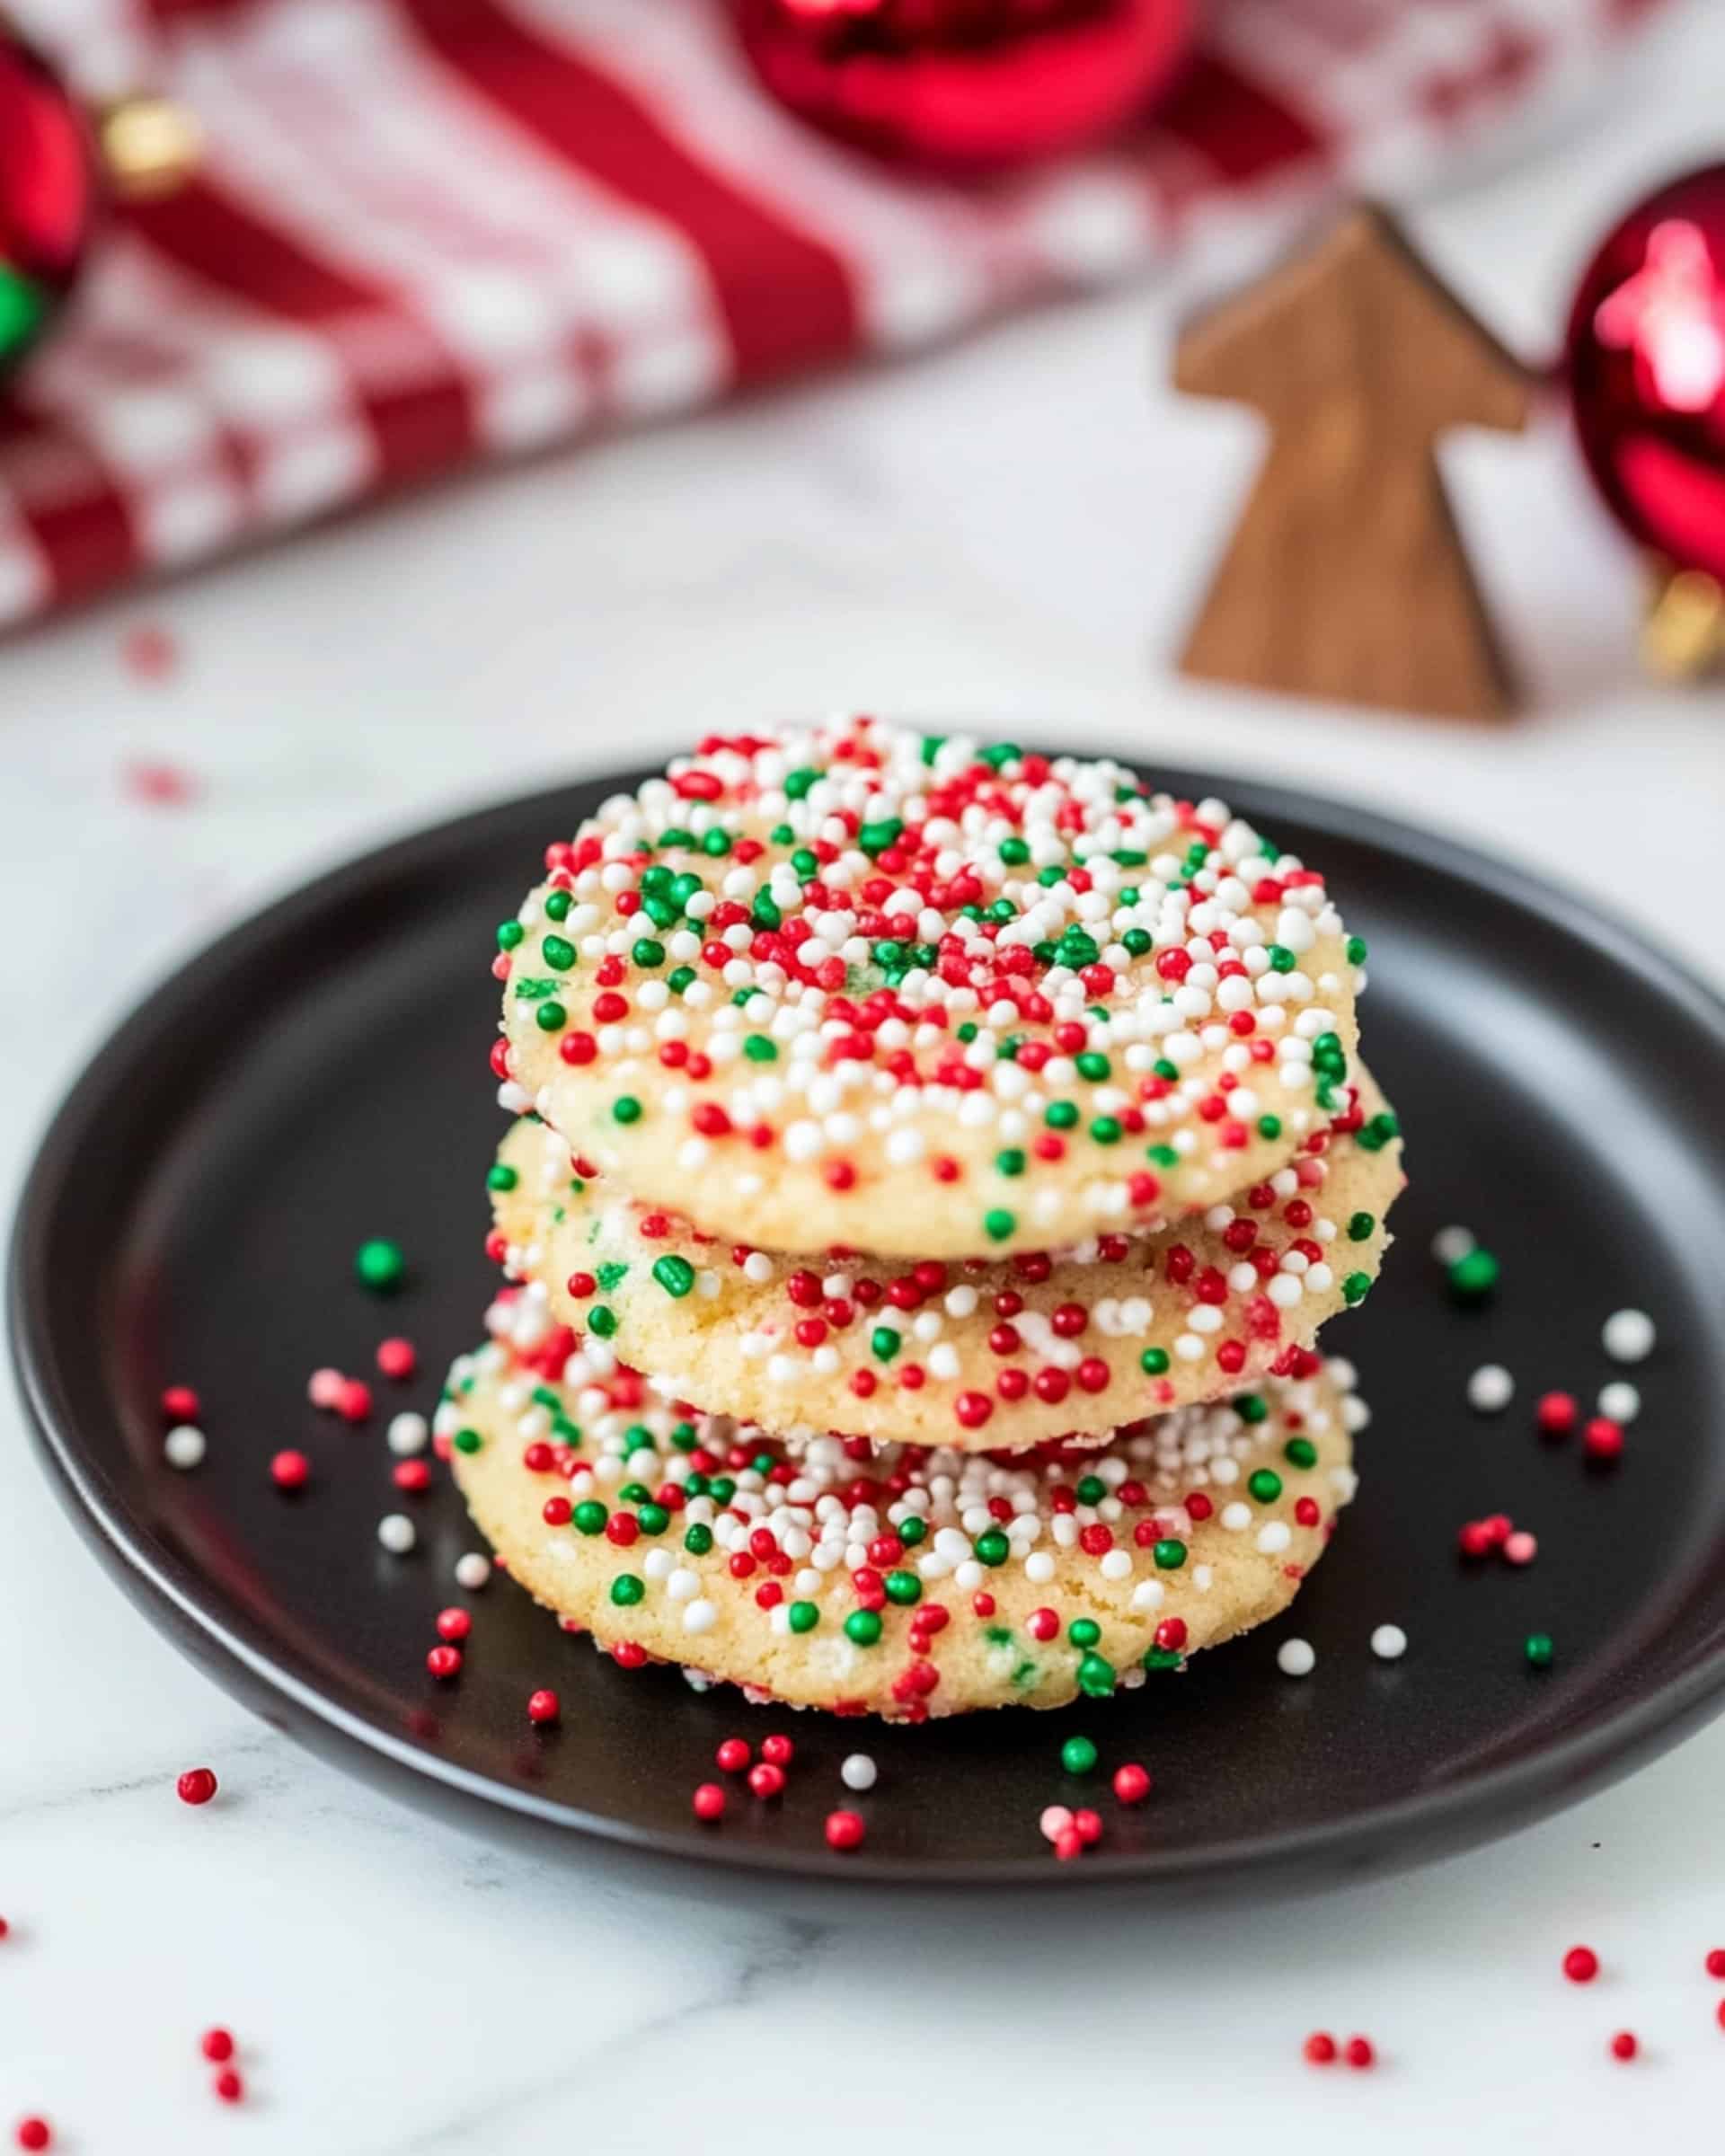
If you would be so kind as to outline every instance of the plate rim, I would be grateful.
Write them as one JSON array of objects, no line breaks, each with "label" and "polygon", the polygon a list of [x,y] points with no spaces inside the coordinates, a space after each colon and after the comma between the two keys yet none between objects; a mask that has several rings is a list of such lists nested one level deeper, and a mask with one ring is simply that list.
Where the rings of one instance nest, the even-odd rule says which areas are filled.
[{"label": "plate rim", "polygon": [[[250,1710],[274,1722],[264,1699],[285,1707],[284,1733],[377,1783],[408,1803],[455,1798],[478,1829],[504,1816],[571,1854],[591,1842],[738,1880],[811,1880],[919,1892],[1132,1884],[1180,1889],[1326,1867],[1331,1876],[1430,1860],[1491,1837],[1480,1824],[1505,1814],[1507,1833],[1571,1803],[1678,1742],[1725,1702],[1725,1638],[1647,1693],[1547,1739],[1531,1754],[1330,1821],[1204,1846],[1094,1851],[1083,1867],[1052,1867],[1026,1856],[939,1860],[919,1867],[866,1850],[846,1853],[714,1839],[704,1844],[515,1788],[421,1748],[333,1700],[271,1657],[266,1629],[224,1613],[202,1572],[164,1546],[125,1503],[85,1444],[59,1388],[49,1294],[36,1293],[56,1206],[88,1130],[137,1043],[153,1038],[258,939],[282,937],[357,892],[407,876],[453,844],[483,845],[489,826],[509,826],[572,792],[627,791],[657,767],[583,773],[426,824],[338,862],[254,910],[149,985],[88,1056],[46,1125],[20,1191],[10,1239],[4,1301],[14,1383],[50,1489],[130,1599],[199,1666]],[[1712,1039],[1725,1068],[1725,996],[1594,898],[1455,837],[1337,797],[1239,774],[1158,764],[1154,783],[1185,799],[1226,798],[1255,822],[1287,821],[1401,856],[1415,867],[1462,878],[1636,971]]]}]

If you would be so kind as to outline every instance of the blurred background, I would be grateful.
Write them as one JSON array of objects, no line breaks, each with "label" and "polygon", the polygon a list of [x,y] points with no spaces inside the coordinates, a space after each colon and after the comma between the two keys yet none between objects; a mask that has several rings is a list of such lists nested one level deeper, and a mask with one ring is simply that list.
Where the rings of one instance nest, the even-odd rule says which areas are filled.
[{"label": "blurred background", "polygon": [[[1282,777],[1466,835],[1605,900],[1725,986],[1713,883],[1725,818],[1725,700],[1710,676],[1709,564],[1725,543],[1725,7],[1700,0],[9,0],[16,42],[0,43],[0,1188],[14,1189],[58,1093],[128,1004],[216,931],[341,855],[440,814],[677,747],[703,729],[849,704],[1169,763]],[[11,1864],[91,1910],[91,1933],[64,1947],[132,2079],[123,2000],[145,1981],[191,2001],[199,1957],[316,2055],[315,1940],[296,1943],[296,1997],[270,2000],[243,1913],[270,1846],[282,1894],[348,1905],[370,1957],[370,2040],[413,2057],[418,2141],[381,2123],[398,2100],[363,2069],[296,2095],[294,2146],[428,2147],[464,2085],[463,2046],[429,2058],[400,1966],[429,1918],[409,1868],[376,1861],[410,1823],[261,1732],[137,1620],[87,1562],[12,1429],[0,1472],[35,1648],[1,1666],[0,1799]],[[1181,328],[1347,198],[1390,199],[1430,268],[1532,371],[1526,429],[1446,433],[1441,468],[1521,700],[1482,723],[1195,680],[1177,662],[1265,449],[1258,414],[1169,385]],[[1358,1965],[1419,1991],[1434,2059],[1464,2005],[1473,2053],[1456,2102],[1516,2081],[1523,2026],[1473,1941],[1499,1896],[1562,1931],[1577,1851],[1607,1816],[1623,1857],[1596,1895],[1694,1959],[1663,1861],[1725,1766],[1720,1728],[1605,1800],[1451,1872],[1278,1920],[1281,1962],[1317,1960],[1336,2000]],[[168,1973],[150,1960],[185,1876],[173,1820],[128,1795],[190,1757],[248,1752],[274,1800],[204,1856],[197,1956]],[[513,1961],[521,1912],[572,1913],[578,1886],[412,1825],[418,1846],[494,1895],[466,1902],[473,1983]],[[634,1984],[702,1993],[721,1925],[694,1912],[647,1935],[622,1904],[593,1896],[579,1915]],[[1647,301],[1577,318],[1620,374],[1560,367],[1582,276],[1633,207],[1676,180],[1689,190],[1609,259],[1606,298],[1653,268]],[[1647,602],[1680,569],[1693,605],[1673,679],[1644,663]],[[1077,1921],[1042,1943],[1081,1997],[1098,1945]],[[1629,441],[1644,491],[1606,506],[1594,468]],[[822,1967],[799,2012],[841,2026],[845,1972]],[[881,2001],[899,1973],[886,1940],[845,1965]],[[40,2056],[61,2045],[45,1991],[19,2026]],[[123,1937],[100,1928],[99,1904],[119,1889],[145,1898]],[[1203,1984],[1158,2008],[1172,2045]],[[1433,355],[1394,353],[1413,398]]]}]

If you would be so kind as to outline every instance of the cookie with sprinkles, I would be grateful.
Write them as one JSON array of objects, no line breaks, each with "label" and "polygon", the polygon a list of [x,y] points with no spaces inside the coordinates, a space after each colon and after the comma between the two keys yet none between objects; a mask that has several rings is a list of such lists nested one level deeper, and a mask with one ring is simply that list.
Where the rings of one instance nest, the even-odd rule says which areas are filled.
[{"label": "cookie with sprinkles", "polygon": [[646,1373],[656,1390],[784,1432],[806,1427],[969,1450],[1018,1448],[1076,1433],[1099,1441],[1126,1420],[1216,1397],[1295,1366],[1325,1320],[1365,1299],[1389,1241],[1384,1217],[1404,1182],[1394,1118],[1361,1065],[1340,1110],[1307,1137],[1295,1161],[1228,1202],[1150,1237],[1108,1233],[1069,1254],[1022,1252],[1012,1259],[881,1264],[845,1255],[784,1257],[700,1237],[685,1221],[586,1178],[550,1126],[524,1120],[506,1138],[490,1178],[496,1231],[491,1248],[511,1277],[539,1284],[557,1321],[574,1329],[589,1356],[615,1357]]},{"label": "cookie with sprinkles", "polygon": [[587,1368],[533,1296],[507,1294],[491,1309],[489,1344],[455,1365],[436,1425],[475,1523],[535,1598],[605,1649],[663,1659],[768,1700],[913,1720],[1013,1702],[1045,1708],[1164,1679],[1191,1654],[1266,1621],[1289,1604],[1352,1494],[1351,1434],[1367,1419],[1346,1365],[1331,1362],[1303,1381],[1271,1381],[1231,1402],[1184,1409],[1124,1430],[1100,1454],[1049,1449],[1009,1459],[820,1436],[796,1449],[747,1425],[657,1402],[636,1379]]},{"label": "cookie with sprinkles", "polygon": [[849,1248],[934,1260],[1070,1246],[1107,1231],[1144,1230],[1217,1203],[1281,1169],[1336,1109],[1353,1051],[1364,944],[1346,932],[1321,875],[1213,800],[1190,804],[1149,790],[1117,763],[1048,756],[855,719],[780,736],[711,737],[632,796],[614,797],[569,841],[548,848],[546,876],[498,934],[504,1018],[492,1064],[512,1111],[532,1108],[638,1200],[687,1212],[704,1233],[771,1250]]}]

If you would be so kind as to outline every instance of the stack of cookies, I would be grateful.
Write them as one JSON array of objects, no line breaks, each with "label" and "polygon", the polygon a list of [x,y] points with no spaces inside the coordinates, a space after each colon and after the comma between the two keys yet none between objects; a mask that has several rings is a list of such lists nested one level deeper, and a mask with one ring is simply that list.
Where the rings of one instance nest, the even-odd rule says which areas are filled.
[{"label": "stack of cookies", "polygon": [[1346,1365],[1314,1352],[1318,1327],[1371,1287],[1402,1178],[1396,1122],[1356,1056],[1364,944],[1345,932],[1320,874],[1216,802],[1171,799],[1111,762],[1048,757],[858,720],[774,736],[716,737],[547,850],[545,876],[498,934],[505,1017],[492,1060],[513,1124],[491,1173],[494,1254],[507,1274],[481,1348],[455,1365],[438,1423],[473,1517],[518,1581],[624,1663],[658,1657],[777,1701],[909,1720],[1012,1701],[1046,1708],[1130,1686],[1274,1615],[1292,1599],[1353,1491],[1352,1438],[1366,1418]]}]

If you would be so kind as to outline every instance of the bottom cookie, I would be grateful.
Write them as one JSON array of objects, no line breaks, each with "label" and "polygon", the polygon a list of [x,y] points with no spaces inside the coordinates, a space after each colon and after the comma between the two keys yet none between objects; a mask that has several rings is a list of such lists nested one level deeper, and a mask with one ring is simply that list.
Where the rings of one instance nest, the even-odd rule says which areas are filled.
[{"label": "bottom cookie", "polygon": [[824,1436],[797,1451],[752,1427],[656,1401],[632,1373],[591,1374],[555,1339],[514,1339],[515,1296],[493,1304],[489,1345],[455,1364],[435,1427],[475,1521],[511,1574],[570,1628],[784,1703],[911,1720],[1011,1703],[1052,1709],[1080,1694],[1103,1697],[1269,1619],[1291,1601],[1354,1490],[1350,1436],[1367,1418],[1348,1365],[1332,1360],[1309,1379],[1269,1381],[1227,1403],[1182,1409],[1121,1432],[1103,1449],[1044,1448],[1008,1459]]}]

